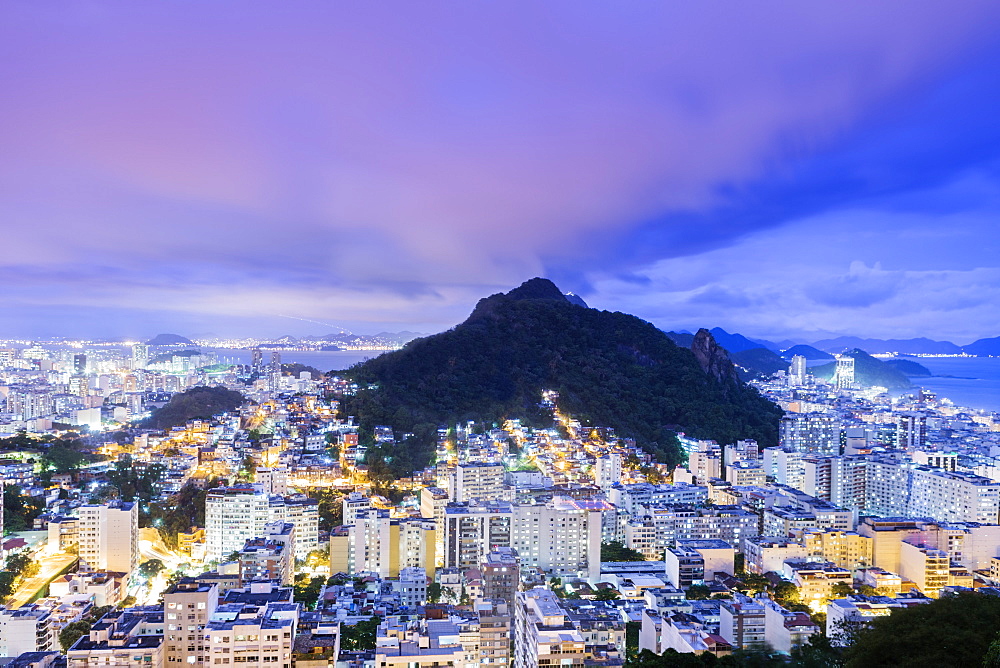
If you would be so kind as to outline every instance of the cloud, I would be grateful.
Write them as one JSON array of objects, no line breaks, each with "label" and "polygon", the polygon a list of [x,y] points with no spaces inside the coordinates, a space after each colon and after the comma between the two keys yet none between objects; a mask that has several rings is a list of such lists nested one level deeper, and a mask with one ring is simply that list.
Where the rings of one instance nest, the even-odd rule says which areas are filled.
[{"label": "cloud", "polygon": [[863,262],[852,262],[849,271],[846,275],[831,278],[808,287],[805,292],[812,299],[824,305],[842,307],[869,307],[887,300],[898,294],[902,286],[903,276],[898,272],[884,272],[879,264],[869,269]]},{"label": "cloud", "polygon": [[[278,303],[302,317],[381,323],[386,317],[440,328],[452,324],[481,296],[545,272],[581,293],[628,275],[633,290],[661,289],[692,306],[725,305],[736,311],[769,305],[777,287],[740,290],[703,267],[699,276],[650,277],[655,263],[737,247],[754,234],[881,192],[937,182],[983,159],[982,139],[997,136],[980,85],[997,58],[982,58],[994,38],[1000,8],[992,3],[761,3],[729,6],[723,14],[703,5],[672,4],[623,6],[571,3],[337,5],[304,2],[293,11],[258,5],[138,5],[125,7],[20,5],[6,9],[0,36],[5,93],[0,100],[0,218],[6,230],[0,265],[22,273],[5,286],[0,308],[83,303],[123,314],[87,327],[111,328],[141,308],[242,317]],[[891,300],[878,278],[846,275],[837,290],[814,293],[833,307],[838,295],[861,307]],[[924,141],[932,118],[948,141]]]}]

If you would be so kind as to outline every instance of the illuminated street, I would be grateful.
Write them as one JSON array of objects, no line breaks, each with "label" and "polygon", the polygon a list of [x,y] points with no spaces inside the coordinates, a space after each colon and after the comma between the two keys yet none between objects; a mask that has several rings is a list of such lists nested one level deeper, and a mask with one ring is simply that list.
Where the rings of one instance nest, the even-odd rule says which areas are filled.
[{"label": "illuminated street", "polygon": [[13,609],[29,603],[43,588],[61,572],[66,569],[77,559],[76,555],[61,553],[51,556],[44,557],[37,561],[39,568],[38,574],[22,582],[8,602],[8,608]]}]

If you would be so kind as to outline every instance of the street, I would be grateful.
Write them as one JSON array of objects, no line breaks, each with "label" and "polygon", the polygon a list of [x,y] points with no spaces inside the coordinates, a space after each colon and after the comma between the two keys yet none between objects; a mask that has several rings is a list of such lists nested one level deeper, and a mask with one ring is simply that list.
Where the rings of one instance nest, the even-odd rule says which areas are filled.
[{"label": "street", "polygon": [[62,553],[35,560],[39,567],[38,575],[23,581],[8,601],[8,608],[13,609],[25,605],[34,598],[37,593],[42,589],[62,571],[68,567],[77,559],[76,555]]}]

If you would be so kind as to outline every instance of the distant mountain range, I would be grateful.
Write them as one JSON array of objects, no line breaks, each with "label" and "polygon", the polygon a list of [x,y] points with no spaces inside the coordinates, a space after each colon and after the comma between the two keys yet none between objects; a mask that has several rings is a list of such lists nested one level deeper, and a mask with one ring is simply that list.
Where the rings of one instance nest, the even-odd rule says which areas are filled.
[{"label": "distant mountain range", "polygon": [[[809,343],[786,341],[776,343],[762,339],[753,339],[738,333],[730,333],[716,326],[710,331],[717,342],[732,354],[760,348],[778,352],[783,359],[790,360],[793,355],[801,355],[810,360],[833,359],[831,354],[839,354],[853,350],[861,350],[870,354],[896,353],[903,355],[933,354],[938,355],[953,355],[1000,356],[1000,337],[984,338],[964,346],[947,341],[939,341],[923,337],[908,339],[882,339],[845,336],[823,339]],[[680,344],[691,339],[692,335],[686,332],[672,332],[666,334]]]}]

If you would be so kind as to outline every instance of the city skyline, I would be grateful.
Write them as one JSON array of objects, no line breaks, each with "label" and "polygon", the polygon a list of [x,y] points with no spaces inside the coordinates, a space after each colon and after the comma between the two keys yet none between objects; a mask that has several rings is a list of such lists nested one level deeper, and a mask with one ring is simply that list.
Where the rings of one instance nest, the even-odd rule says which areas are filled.
[{"label": "city skyline", "polygon": [[996,69],[1000,59],[997,7],[988,3],[730,7],[724,16],[704,7],[607,8],[567,5],[341,7],[304,2],[295,13],[256,7],[117,7],[94,5],[6,6],[0,34],[9,54],[0,70],[8,94],[0,102],[0,210],[7,236],[1,261],[3,336],[143,337],[159,332],[260,336],[319,333],[314,320],[358,331],[442,331],[462,320],[479,299],[543,274],[597,308],[633,313],[667,330],[718,326],[753,337],[806,340],[841,334],[887,338],[927,337],[963,343],[1000,334],[1000,263],[993,222],[999,209]]}]

